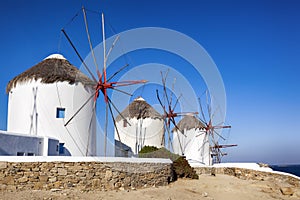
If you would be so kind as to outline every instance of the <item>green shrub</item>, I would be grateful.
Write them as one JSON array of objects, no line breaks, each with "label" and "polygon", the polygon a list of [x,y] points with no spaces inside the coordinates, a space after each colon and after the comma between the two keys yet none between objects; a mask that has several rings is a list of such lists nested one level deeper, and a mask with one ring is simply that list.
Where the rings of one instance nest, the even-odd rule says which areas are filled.
[{"label": "green shrub", "polygon": [[154,146],[145,146],[140,150],[139,155],[142,154],[144,154],[156,151],[158,150],[158,148]]},{"label": "green shrub", "polygon": [[194,170],[189,164],[185,157],[172,153],[166,149],[162,148],[158,149],[157,147],[151,146],[146,146],[141,149],[141,150],[138,155],[139,157],[144,158],[163,158],[170,159],[173,163],[173,167],[174,181],[178,178],[185,178],[198,179],[198,176]]}]

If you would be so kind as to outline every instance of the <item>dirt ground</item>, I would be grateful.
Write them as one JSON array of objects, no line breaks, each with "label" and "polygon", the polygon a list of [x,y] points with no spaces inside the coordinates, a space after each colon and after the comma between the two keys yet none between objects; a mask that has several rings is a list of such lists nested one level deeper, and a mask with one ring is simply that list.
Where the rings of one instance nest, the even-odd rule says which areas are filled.
[{"label": "dirt ground", "polygon": [[39,191],[37,190],[12,192],[0,192],[0,199],[31,199],[29,200],[38,199],[58,200],[65,199],[95,199],[99,200],[103,199],[114,200],[121,200],[128,199],[136,200],[141,199],[146,200],[150,199],[165,200],[180,200],[184,199],[211,200],[261,200],[259,199],[268,200],[278,199],[285,200],[300,200],[300,188],[293,188],[293,195],[283,195],[278,184],[270,181],[265,181],[243,180],[235,177],[224,175],[211,176],[205,175],[201,175],[199,180],[195,180],[181,179],[167,186],[147,188],[135,190],[101,191],[94,191],[84,192],[77,190],[70,189],[66,190]]}]

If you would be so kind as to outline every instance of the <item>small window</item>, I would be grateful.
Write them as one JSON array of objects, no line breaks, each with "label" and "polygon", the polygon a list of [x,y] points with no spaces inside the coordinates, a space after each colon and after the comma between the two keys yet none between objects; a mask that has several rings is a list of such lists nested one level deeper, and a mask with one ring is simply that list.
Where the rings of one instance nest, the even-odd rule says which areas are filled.
[{"label": "small window", "polygon": [[124,119],[123,122],[123,127],[127,127],[127,120]]},{"label": "small window", "polygon": [[17,156],[25,156],[25,153],[23,152],[17,152]]},{"label": "small window", "polygon": [[57,108],[56,114],[56,118],[65,118],[65,108]]},{"label": "small window", "polygon": [[27,156],[35,156],[35,154],[33,153],[27,153]]}]

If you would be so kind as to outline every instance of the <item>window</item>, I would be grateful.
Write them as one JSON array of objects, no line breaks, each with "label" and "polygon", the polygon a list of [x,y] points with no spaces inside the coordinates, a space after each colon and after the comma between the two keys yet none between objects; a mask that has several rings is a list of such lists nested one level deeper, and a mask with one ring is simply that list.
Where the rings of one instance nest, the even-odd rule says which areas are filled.
[{"label": "window", "polygon": [[56,113],[56,118],[65,118],[65,108],[57,108]]},{"label": "window", "polygon": [[124,119],[123,122],[123,127],[127,127],[127,120]]},{"label": "window", "polygon": [[27,153],[27,156],[35,156],[35,154],[33,153]]},{"label": "window", "polygon": [[23,152],[17,152],[17,156],[25,156],[25,153]]}]

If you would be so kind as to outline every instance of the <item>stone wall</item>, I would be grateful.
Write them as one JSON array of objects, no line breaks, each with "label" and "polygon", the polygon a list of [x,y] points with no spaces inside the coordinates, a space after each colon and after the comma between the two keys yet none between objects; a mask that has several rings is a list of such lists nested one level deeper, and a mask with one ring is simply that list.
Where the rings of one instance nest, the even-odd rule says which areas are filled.
[{"label": "stone wall", "polygon": [[59,189],[74,188],[82,190],[100,190],[129,189],[154,186],[167,185],[172,177],[172,163],[136,162],[63,162],[59,161],[57,162],[0,162],[0,190],[6,190],[10,191],[34,189],[35,190],[44,190]]},{"label": "stone wall", "polygon": [[262,180],[260,181],[266,180],[270,180],[276,182],[284,182],[296,187],[300,187],[300,180],[292,176],[287,175],[261,171],[250,169],[241,168],[233,167],[196,167],[195,170],[198,175],[205,174],[212,175],[223,174],[238,177],[236,178],[251,180]]}]

